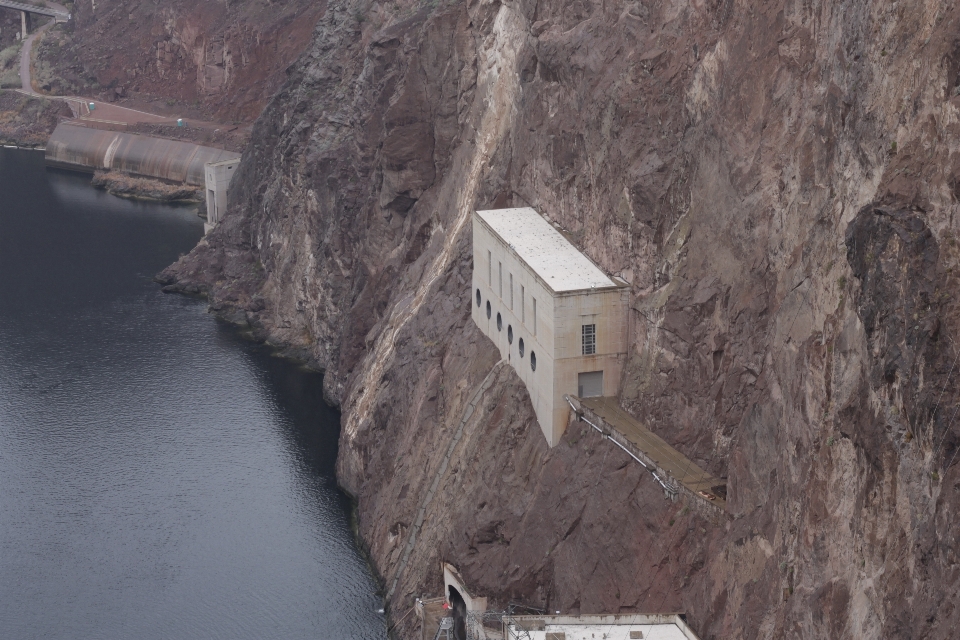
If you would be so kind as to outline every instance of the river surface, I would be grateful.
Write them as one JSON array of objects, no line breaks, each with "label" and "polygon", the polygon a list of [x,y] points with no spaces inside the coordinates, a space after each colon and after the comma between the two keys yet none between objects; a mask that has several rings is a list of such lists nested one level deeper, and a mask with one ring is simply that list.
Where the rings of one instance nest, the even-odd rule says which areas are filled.
[{"label": "river surface", "polygon": [[42,153],[0,149],[0,639],[378,639],[386,637],[376,584],[351,534],[348,499],[337,489],[334,471],[340,417],[321,400],[321,378],[240,339],[234,330],[207,314],[205,302],[161,293],[152,276],[194,246],[203,233],[200,219],[189,208],[131,202],[91,189],[88,177],[45,170]]}]

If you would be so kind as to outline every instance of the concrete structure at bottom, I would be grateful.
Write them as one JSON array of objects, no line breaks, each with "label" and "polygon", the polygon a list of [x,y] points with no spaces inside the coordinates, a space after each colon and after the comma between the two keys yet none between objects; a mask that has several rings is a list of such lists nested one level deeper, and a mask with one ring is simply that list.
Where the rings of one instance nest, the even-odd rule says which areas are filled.
[{"label": "concrete structure at bottom", "polygon": [[655,614],[595,614],[569,615],[525,614],[537,609],[513,603],[507,610],[489,610],[487,598],[470,594],[458,569],[447,563],[442,563],[444,596],[437,598],[417,599],[415,609],[421,621],[421,640],[597,640],[604,638],[615,640],[655,639],[660,640],[699,640],[687,625],[682,614],[675,613]]},{"label": "concrete structure at bottom", "polygon": [[207,220],[205,224],[205,233],[207,233],[221,221],[226,209],[228,201],[228,191],[234,174],[240,162],[240,158],[228,158],[230,159],[205,163],[205,185]]},{"label": "concrete structure at bottom", "polygon": [[600,615],[562,615],[508,616],[503,617],[504,640],[595,640],[603,637],[609,640],[697,640],[697,637],[687,625],[680,614],[634,614]]},{"label": "concrete structure at bottom", "polygon": [[625,281],[609,277],[532,208],[476,211],[473,218],[473,273],[472,318],[484,334],[491,338],[526,386],[546,440],[551,447],[558,443],[566,428],[570,410],[564,395],[583,397],[618,395],[621,373],[627,349],[627,314],[629,303],[629,286]]}]

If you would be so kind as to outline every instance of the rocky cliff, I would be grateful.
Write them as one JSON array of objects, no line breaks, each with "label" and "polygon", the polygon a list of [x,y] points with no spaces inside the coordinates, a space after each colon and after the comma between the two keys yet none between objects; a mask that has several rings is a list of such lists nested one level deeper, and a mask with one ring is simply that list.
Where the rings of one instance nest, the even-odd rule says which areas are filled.
[{"label": "rocky cliff", "polygon": [[254,120],[284,79],[284,71],[306,47],[325,4],[322,0],[240,0],[193,2],[182,0],[149,1],[111,0],[77,0],[70,7],[74,20],[54,28],[38,46],[35,68],[38,89],[54,95],[95,95],[107,100],[131,97],[156,109],[176,106],[178,114],[215,118],[221,122]]},{"label": "rocky cliff", "polygon": [[[196,250],[161,275],[169,290],[205,293],[213,309],[325,369],[325,394],[343,410],[339,479],[359,501],[359,529],[385,582],[396,620],[418,595],[438,593],[440,558],[458,565],[471,588],[502,606],[510,600],[567,612],[684,610],[702,638],[949,638],[958,624],[958,391],[957,243],[960,38],[958,6],[920,0],[812,2],[778,0],[558,1],[368,2],[330,0],[306,51],[258,122],[238,174],[227,219]],[[568,230],[595,262],[632,283],[631,350],[621,383],[623,405],[701,466],[728,481],[729,519],[709,522],[684,504],[665,501],[654,479],[583,424],[573,424],[559,446],[547,449],[522,384],[470,322],[470,213],[474,208],[531,205]],[[408,617],[397,633],[414,638]],[[477,411],[465,410],[479,389]]]}]

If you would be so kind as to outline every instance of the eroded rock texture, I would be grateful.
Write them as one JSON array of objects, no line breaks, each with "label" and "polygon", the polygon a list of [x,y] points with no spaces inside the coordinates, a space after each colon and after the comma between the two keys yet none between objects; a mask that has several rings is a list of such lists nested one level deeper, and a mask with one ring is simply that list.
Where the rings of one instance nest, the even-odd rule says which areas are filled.
[{"label": "eroded rock texture", "polygon": [[[958,91],[960,12],[951,2],[889,1],[467,1],[424,4],[330,1],[310,46],[258,123],[240,169],[227,220],[192,253],[162,275],[170,290],[203,291],[214,309],[326,369],[325,392],[344,411],[339,468],[342,485],[358,498],[360,531],[386,584],[395,620],[407,611],[414,596],[439,593],[439,559],[459,565],[470,587],[501,605],[511,600],[567,612],[684,610],[701,637],[949,638],[960,621],[956,537],[959,521],[957,306]],[[714,524],[663,498],[654,479],[583,424],[573,425],[560,445],[548,451],[523,388],[508,367],[501,370],[454,442],[467,402],[495,364],[496,350],[469,323],[469,214],[474,208],[530,204],[569,230],[594,261],[632,283],[631,351],[622,381],[623,405],[703,467],[728,479],[729,520]],[[453,441],[452,457],[431,500],[428,491]],[[422,504],[424,521],[403,561]],[[409,617],[397,632],[414,638]]]},{"label": "eroded rock texture", "polygon": [[254,120],[285,78],[284,72],[310,41],[312,30],[325,7],[325,0],[203,0],[77,0],[70,5],[73,21],[54,29],[37,48],[42,67],[52,67],[52,73],[42,73],[43,91],[55,95],[93,95],[109,101],[131,97],[159,108],[176,106],[178,115],[213,117],[221,122]]}]

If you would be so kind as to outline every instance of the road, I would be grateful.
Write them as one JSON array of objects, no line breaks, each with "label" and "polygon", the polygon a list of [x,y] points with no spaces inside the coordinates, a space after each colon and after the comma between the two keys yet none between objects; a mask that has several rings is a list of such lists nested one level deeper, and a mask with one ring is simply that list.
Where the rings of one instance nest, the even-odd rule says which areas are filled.
[{"label": "road", "polygon": [[[63,100],[69,104],[75,118],[84,121],[102,123],[110,125],[131,125],[140,123],[159,124],[176,124],[177,118],[169,116],[164,116],[85,97],[71,96],[53,96],[39,93],[33,89],[31,73],[32,50],[34,43],[39,36],[53,25],[55,21],[51,20],[25,39],[21,49],[20,72],[21,86],[20,93],[32,96]],[[190,126],[213,130],[228,127],[219,123],[190,120]],[[57,10],[68,11],[62,5],[48,2],[47,6]],[[89,105],[94,105],[92,111]]]},{"label": "road", "polygon": [[[87,98],[71,96],[50,96],[36,92],[33,88],[31,74],[32,49],[35,39],[55,23],[51,21],[41,27],[24,41],[21,49],[20,74],[22,88],[21,92],[29,95],[64,100],[70,105],[75,117],[82,119],[119,124],[132,124],[144,122],[159,124],[173,124],[177,119],[140,111]],[[95,111],[90,111],[88,104],[95,104]]]},{"label": "road", "polygon": [[[31,71],[30,67],[32,46],[37,37],[53,25],[55,22],[52,18],[44,25],[31,34],[25,39],[21,48],[20,77],[23,90],[32,95],[38,95],[33,90],[31,80]],[[51,2],[46,3],[47,8],[62,12],[69,15],[69,11],[65,6]]]},{"label": "road", "polygon": [[55,23],[51,20],[26,38],[23,42],[21,49],[20,76],[23,91],[30,93],[32,95],[40,95],[33,92],[31,81],[31,71],[30,67],[32,46],[37,37]]}]

